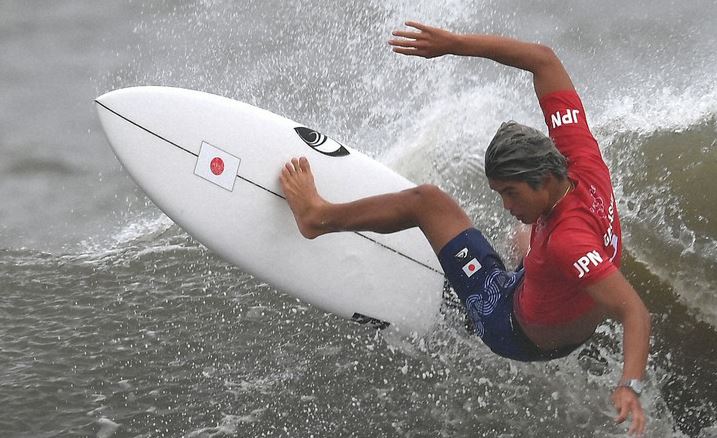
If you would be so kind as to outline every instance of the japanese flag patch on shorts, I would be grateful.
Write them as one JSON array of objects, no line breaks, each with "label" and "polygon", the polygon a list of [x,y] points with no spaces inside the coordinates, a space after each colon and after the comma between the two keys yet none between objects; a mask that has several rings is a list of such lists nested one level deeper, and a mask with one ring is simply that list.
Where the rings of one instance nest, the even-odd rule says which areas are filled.
[{"label": "japanese flag patch on shorts", "polygon": [[463,266],[462,269],[466,276],[470,278],[472,276],[482,268],[481,264],[478,262],[476,258],[473,258],[473,259]]}]

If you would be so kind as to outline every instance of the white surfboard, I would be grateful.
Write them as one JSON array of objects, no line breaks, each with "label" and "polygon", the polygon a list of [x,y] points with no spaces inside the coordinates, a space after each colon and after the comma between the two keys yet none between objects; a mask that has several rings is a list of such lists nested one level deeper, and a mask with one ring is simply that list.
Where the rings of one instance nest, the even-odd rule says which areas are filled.
[{"label": "white surfboard", "polygon": [[386,235],[365,232],[328,234],[309,241],[301,236],[279,185],[281,167],[293,157],[305,156],[310,160],[320,194],[332,202],[346,202],[362,197],[405,189],[415,185],[379,163],[303,125],[247,104],[207,93],[167,87],[135,87],[109,92],[96,99],[99,117],[108,139],[123,166],[157,206],[193,237],[226,260],[278,289],[325,310],[363,323],[368,322],[397,327],[400,331],[424,333],[430,330],[439,317],[444,277],[442,270],[430,246],[417,228]]}]

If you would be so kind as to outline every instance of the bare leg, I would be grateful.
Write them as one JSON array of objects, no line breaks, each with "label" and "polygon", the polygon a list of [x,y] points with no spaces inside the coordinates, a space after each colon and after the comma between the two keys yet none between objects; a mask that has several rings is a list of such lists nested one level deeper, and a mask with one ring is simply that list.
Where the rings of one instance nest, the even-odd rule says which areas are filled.
[{"label": "bare leg", "polygon": [[329,203],[318,194],[308,160],[303,157],[286,164],[280,177],[281,186],[301,232],[307,238],[312,239],[326,233],[342,231],[370,231],[382,233],[390,233],[418,226],[424,234],[436,253],[451,239],[472,225],[471,221],[457,203],[447,194],[434,186],[424,185],[399,192],[369,197],[342,204]]}]

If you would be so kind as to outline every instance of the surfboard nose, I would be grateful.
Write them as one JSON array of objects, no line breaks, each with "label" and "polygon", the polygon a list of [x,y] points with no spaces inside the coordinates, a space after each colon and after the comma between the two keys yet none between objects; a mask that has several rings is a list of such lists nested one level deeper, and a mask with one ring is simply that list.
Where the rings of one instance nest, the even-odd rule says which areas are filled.
[{"label": "surfboard nose", "polygon": [[[163,87],[141,86],[136,87],[123,88],[110,91],[99,96],[95,99],[96,109],[100,120],[106,134],[111,138],[111,132],[115,131],[125,123],[136,124],[135,118],[143,116],[144,110],[152,107],[152,103],[162,92]],[[118,125],[119,120],[126,122]]]},{"label": "surfboard nose", "polygon": [[99,96],[94,99],[95,103],[99,105],[105,105],[109,103],[112,99],[113,95],[114,95],[120,90],[114,90],[105,93]]},{"label": "surfboard nose", "polygon": [[106,106],[110,104],[118,99],[122,99],[122,95],[126,94],[127,88],[118,89],[107,92],[95,98],[95,102],[100,105]]},{"label": "surfboard nose", "polygon": [[95,100],[96,104],[110,110],[120,110],[123,102],[133,101],[153,87],[146,87],[137,87],[123,88],[110,91],[99,96]]}]

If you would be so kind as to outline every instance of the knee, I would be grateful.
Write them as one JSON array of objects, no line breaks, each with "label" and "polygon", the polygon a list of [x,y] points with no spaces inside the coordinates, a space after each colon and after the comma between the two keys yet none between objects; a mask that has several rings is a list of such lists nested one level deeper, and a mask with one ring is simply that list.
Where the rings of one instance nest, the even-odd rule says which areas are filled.
[{"label": "knee", "polygon": [[426,211],[439,215],[444,219],[451,218],[459,218],[466,223],[470,223],[465,213],[456,201],[447,193],[435,185],[429,184],[423,184],[412,189],[414,192],[414,206],[419,211],[426,212]]},{"label": "knee", "polygon": [[423,184],[411,189],[415,198],[417,198],[421,203],[425,202],[429,203],[434,204],[443,200],[451,200],[450,196],[443,191],[438,187],[434,185],[430,184]]},{"label": "knee", "polygon": [[445,212],[453,210],[458,206],[452,197],[435,185],[429,184],[423,184],[409,189],[410,197],[410,205],[412,210],[416,213],[420,213],[424,214],[428,212]]},{"label": "knee", "polygon": [[436,200],[448,196],[445,192],[432,184],[422,184],[419,186],[417,186],[411,189],[416,197],[427,201]]}]

